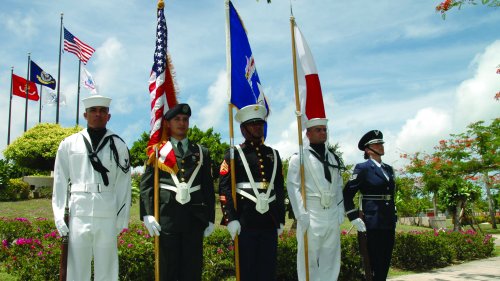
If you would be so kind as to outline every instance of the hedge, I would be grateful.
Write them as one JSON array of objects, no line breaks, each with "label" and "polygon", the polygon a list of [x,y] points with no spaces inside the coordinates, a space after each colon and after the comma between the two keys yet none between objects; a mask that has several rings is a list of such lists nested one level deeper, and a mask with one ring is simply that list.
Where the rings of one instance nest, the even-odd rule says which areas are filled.
[{"label": "hedge", "polygon": [[[58,280],[60,245],[60,238],[54,227],[53,220],[41,219],[30,221],[23,218],[9,219],[0,217],[0,238],[2,245],[0,252],[0,262],[8,273],[22,280]],[[396,234],[396,242],[393,254],[392,267],[408,270],[425,270],[438,267],[443,267],[457,261],[464,261],[489,257],[493,254],[494,244],[491,235],[485,235],[471,231],[457,232],[442,230],[420,232],[400,232]],[[130,280],[137,281],[154,279],[153,240],[142,225],[135,223],[121,233],[118,238],[120,265],[120,280]],[[227,231],[223,229],[216,229],[214,233],[204,241],[204,259],[203,280],[224,280],[234,277],[234,246]],[[341,248],[342,254],[340,280],[362,280],[362,271],[356,236],[343,232],[341,236]],[[296,244],[295,233],[291,231],[280,235],[278,249],[278,280],[296,281]]]}]

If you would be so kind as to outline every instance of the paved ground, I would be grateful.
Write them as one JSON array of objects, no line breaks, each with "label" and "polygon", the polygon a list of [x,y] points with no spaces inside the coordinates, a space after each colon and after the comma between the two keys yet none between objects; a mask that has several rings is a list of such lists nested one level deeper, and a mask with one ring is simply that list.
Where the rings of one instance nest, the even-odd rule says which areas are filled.
[{"label": "paved ground", "polygon": [[[500,280],[500,257],[498,256],[492,258],[468,262],[463,264],[450,266],[424,273],[406,275],[399,277],[388,278],[388,280],[395,281],[447,281],[470,280],[487,281],[496,280],[496,281]],[[496,245],[500,247],[500,235],[494,235]]]}]

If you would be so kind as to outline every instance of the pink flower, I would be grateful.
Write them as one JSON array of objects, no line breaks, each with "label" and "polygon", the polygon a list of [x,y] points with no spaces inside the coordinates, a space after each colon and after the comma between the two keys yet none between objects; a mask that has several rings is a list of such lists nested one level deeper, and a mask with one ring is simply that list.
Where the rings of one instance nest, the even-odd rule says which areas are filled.
[{"label": "pink flower", "polygon": [[217,248],[217,254],[222,254],[223,252],[224,251],[220,248]]},{"label": "pink flower", "polygon": [[40,250],[37,254],[38,256],[42,256],[43,254],[42,250],[41,252]]},{"label": "pink flower", "polygon": [[133,246],[134,245],[130,243],[126,246],[129,248],[132,248]]}]

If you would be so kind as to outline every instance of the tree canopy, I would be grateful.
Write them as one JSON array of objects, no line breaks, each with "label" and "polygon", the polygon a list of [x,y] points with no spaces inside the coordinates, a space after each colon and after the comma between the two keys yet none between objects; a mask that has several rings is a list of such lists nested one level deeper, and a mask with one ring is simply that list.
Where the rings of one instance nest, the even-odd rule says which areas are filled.
[{"label": "tree canopy", "polygon": [[56,155],[58,147],[61,141],[68,136],[82,130],[82,127],[77,126],[69,128],[62,128],[59,124],[45,123],[40,123],[27,131],[7,147],[3,153],[6,159],[13,161],[19,166],[38,171],[49,171],[53,170]]}]

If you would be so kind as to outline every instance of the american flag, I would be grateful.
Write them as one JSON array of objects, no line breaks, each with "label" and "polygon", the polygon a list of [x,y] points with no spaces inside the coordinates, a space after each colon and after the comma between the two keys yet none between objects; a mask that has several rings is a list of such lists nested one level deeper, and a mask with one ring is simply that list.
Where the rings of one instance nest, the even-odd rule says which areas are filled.
[{"label": "american flag", "polygon": [[91,47],[80,40],[72,34],[65,28],[64,29],[64,50],[74,54],[85,64],[86,64],[91,57],[95,50]]},{"label": "american flag", "polygon": [[[157,144],[162,143],[167,140],[167,130],[162,128],[163,115],[172,107],[177,104],[176,91],[172,73],[172,69],[167,52],[167,27],[163,8],[159,8],[157,16],[156,45],[154,55],[154,61],[149,80],[149,87],[151,108],[150,121],[150,139],[148,143],[148,149],[147,153],[151,160],[154,151],[153,146]],[[162,163],[167,166],[172,166],[177,163],[172,163]]]}]

